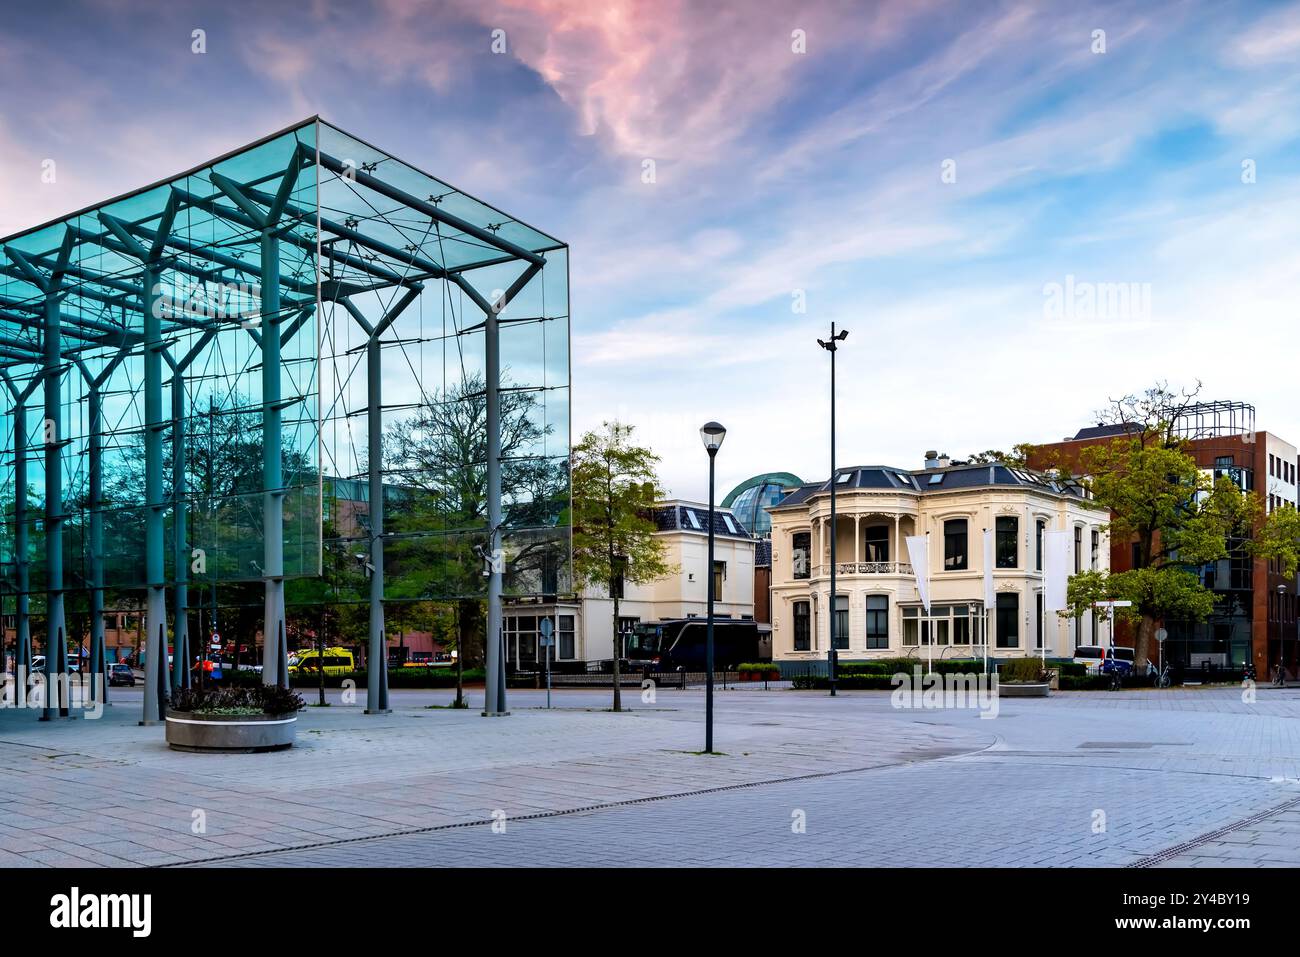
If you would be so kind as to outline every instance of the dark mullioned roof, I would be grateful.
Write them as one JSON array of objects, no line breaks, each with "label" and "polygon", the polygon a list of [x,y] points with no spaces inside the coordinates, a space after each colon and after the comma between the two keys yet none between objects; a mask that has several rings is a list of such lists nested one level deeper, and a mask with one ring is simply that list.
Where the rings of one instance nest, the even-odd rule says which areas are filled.
[{"label": "dark mullioned roof", "polygon": [[[658,530],[663,531],[677,530],[704,533],[708,533],[708,506],[691,503],[668,503],[656,507],[654,517]],[[713,515],[714,533],[716,537],[741,538],[748,539],[752,536],[740,521],[729,509],[715,508]]]},{"label": "dark mullioned roof", "polygon": [[[861,489],[894,490],[919,494],[965,488],[996,486],[1026,487],[1048,494],[1081,499],[1088,497],[1081,485],[1074,480],[1058,479],[1040,472],[999,463],[977,465],[967,464],[911,471],[883,466],[859,466],[837,470],[836,491]],[[825,482],[801,485],[783,499],[776,507],[781,508],[802,504],[812,497],[830,490],[831,482]]]}]

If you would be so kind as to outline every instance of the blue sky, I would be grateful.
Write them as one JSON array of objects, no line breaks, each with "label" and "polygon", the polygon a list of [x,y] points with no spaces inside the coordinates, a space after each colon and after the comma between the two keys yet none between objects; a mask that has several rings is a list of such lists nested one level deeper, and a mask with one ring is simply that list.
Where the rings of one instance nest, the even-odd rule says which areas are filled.
[{"label": "blue sky", "polygon": [[[316,113],[571,243],[575,432],[617,416],[663,455],[663,480],[676,495],[702,497],[706,470],[697,425],[716,418],[731,430],[718,462],[723,489],[755,472],[787,469],[810,479],[827,474],[827,357],[814,343],[833,319],[852,332],[839,357],[840,462],[918,466],[927,447],[956,454],[1071,434],[1111,397],[1162,380],[1257,404],[1259,426],[1300,442],[1294,350],[1300,266],[1300,6],[1250,3],[808,3],[558,2],[153,3],[107,0],[21,6],[0,28],[0,235],[161,178]],[[1072,277],[1076,288],[1140,289],[1128,306],[1102,314],[1049,312],[1045,290]],[[40,182],[42,160],[57,161],[56,183]],[[192,53],[192,30],[206,30],[207,53]],[[492,52],[492,30],[505,30],[506,53]]]}]

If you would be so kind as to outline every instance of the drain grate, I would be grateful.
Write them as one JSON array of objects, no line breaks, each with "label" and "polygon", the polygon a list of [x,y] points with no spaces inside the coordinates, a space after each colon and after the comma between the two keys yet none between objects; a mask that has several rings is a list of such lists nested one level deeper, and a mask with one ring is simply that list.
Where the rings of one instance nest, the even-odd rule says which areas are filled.
[{"label": "drain grate", "polygon": [[1129,864],[1129,868],[1148,868],[1176,857],[1194,848],[1257,823],[1271,816],[1300,806],[1300,796],[1272,808],[1257,813],[1251,816],[1169,848]]}]

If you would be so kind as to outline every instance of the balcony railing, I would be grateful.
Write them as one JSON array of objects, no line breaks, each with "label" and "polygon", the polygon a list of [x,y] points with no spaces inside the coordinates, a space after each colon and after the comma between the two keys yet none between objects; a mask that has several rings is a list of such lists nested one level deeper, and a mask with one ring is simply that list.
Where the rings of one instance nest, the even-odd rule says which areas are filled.
[{"label": "balcony railing", "polygon": [[[913,575],[913,568],[909,562],[858,562],[836,563],[836,575]],[[820,565],[815,567],[814,574],[818,576],[829,574],[829,565]]]}]

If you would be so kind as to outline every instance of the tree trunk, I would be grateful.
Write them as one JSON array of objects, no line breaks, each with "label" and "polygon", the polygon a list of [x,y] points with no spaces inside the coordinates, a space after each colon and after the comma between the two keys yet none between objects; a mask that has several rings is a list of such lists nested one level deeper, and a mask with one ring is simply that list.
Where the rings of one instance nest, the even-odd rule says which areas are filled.
[{"label": "tree trunk", "polygon": [[1149,650],[1156,628],[1156,620],[1153,616],[1144,614],[1140,621],[1136,640],[1134,670],[1136,674],[1145,671],[1146,664],[1149,659]]},{"label": "tree trunk", "polygon": [[621,636],[619,630],[619,598],[614,591],[613,603],[613,712],[621,712],[621,693],[620,680]]}]

